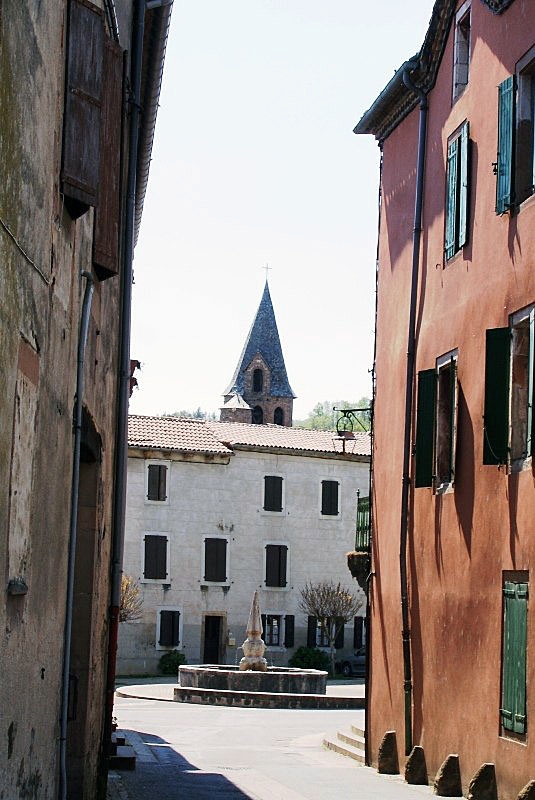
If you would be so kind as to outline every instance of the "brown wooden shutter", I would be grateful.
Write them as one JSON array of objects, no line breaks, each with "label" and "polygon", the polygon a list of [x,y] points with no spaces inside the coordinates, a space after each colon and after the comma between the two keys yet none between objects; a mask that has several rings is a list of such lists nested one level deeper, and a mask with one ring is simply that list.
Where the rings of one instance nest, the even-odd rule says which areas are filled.
[{"label": "brown wooden shutter", "polygon": [[286,648],[290,648],[294,647],[294,637],[295,619],[294,615],[285,615],[285,628],[284,645]]},{"label": "brown wooden shutter", "polygon": [[144,572],[144,578],[158,580],[158,579],[165,580],[167,577],[167,537],[163,536],[149,535],[144,538],[145,549]]},{"label": "brown wooden shutter", "polygon": [[282,478],[278,476],[265,476],[264,483],[264,510],[273,511],[282,511]]},{"label": "brown wooden shutter", "polygon": [[205,571],[204,580],[214,582],[224,582],[227,580],[226,567],[226,558],[227,540],[220,538],[207,538],[205,541]]},{"label": "brown wooden shutter", "polygon": [[159,645],[164,646],[175,647],[179,645],[179,627],[180,611],[161,610],[160,613],[160,626]]},{"label": "brown wooden shutter", "polygon": [[316,617],[312,616],[308,616],[307,635],[307,647],[314,648],[316,647],[316,639],[317,621]]},{"label": "brown wooden shutter", "polygon": [[354,619],[354,629],[353,646],[356,651],[362,646],[363,640],[363,626],[364,618],[357,615]]},{"label": "brown wooden shutter", "polygon": [[336,624],[341,626],[336,635],[334,644],[336,649],[342,649],[344,646],[344,628],[345,626],[343,620],[337,617]]},{"label": "brown wooden shutter", "polygon": [[70,0],[69,11],[66,81],[61,182],[61,190],[64,195],[66,208],[74,220],[98,203],[98,191],[100,160],[100,128],[104,41],[105,37],[102,10],[86,0]]},{"label": "brown wooden shutter", "polygon": [[278,547],[275,545],[266,545],[266,576],[265,581],[266,585],[275,587],[279,585],[278,581],[279,579],[279,560]]},{"label": "brown wooden shutter", "polygon": [[106,40],[104,52],[104,63],[100,147],[99,190],[99,201],[95,212],[93,260],[97,276],[102,280],[118,273],[119,269],[120,186],[121,162],[123,79],[123,52],[119,45],[111,40]]},{"label": "brown wooden shutter", "polygon": [[278,587],[285,587],[287,584],[287,554],[288,548],[285,546],[278,546]]}]

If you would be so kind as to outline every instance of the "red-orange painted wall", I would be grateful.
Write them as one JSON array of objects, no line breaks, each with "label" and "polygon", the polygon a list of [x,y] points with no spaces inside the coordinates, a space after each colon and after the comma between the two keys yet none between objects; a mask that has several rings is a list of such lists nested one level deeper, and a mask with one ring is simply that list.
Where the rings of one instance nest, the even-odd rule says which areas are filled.
[{"label": "red-orange painted wall", "polygon": [[[428,488],[412,489],[408,560],[412,643],[414,743],[423,745],[431,779],[448,753],[459,753],[464,791],[473,775],[485,761],[496,764],[500,800],[514,800],[522,787],[535,776],[535,613],[528,607],[527,737],[522,743],[500,736],[502,584],[504,570],[530,570],[530,590],[535,591],[535,467],[516,474],[483,464],[483,414],[486,329],[508,325],[510,313],[535,302],[535,196],[526,201],[515,216],[494,214],[496,182],[491,165],[497,158],[497,85],[515,71],[515,64],[535,43],[535,11],[532,0],[516,0],[502,15],[493,15],[480,0],[473,0],[471,10],[472,48],[469,85],[452,107],[453,28],[450,33],[435,87],[430,91],[417,326],[416,371],[433,368],[437,357],[458,347],[459,402],[455,491],[439,496]],[[404,763],[404,716],[399,559],[400,517],[405,382],[418,121],[418,108],[402,121],[384,143],[379,255],[374,471],[374,578],[371,589],[371,673],[369,689],[369,745],[372,762],[376,763],[379,744],[386,730],[396,730],[401,768]],[[468,245],[444,266],[444,211],[447,138],[465,119],[469,119],[472,154]]]}]

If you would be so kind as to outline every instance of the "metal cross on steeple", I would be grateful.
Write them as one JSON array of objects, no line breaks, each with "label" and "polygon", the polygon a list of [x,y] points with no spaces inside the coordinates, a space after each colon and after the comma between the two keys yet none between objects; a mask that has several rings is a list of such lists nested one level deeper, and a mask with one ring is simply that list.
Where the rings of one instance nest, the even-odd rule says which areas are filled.
[{"label": "metal cross on steeple", "polygon": [[265,265],[266,266],[261,267],[261,269],[264,269],[266,273],[266,283],[268,280],[268,271],[272,269],[268,264],[267,261]]}]

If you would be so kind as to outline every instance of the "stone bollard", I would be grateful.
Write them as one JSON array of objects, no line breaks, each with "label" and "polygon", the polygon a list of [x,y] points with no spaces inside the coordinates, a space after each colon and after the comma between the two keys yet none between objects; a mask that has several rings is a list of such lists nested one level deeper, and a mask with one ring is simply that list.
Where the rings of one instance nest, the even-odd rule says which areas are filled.
[{"label": "stone bollard", "polygon": [[531,780],[520,792],[518,795],[517,800],[535,800],[535,780]]},{"label": "stone bollard", "polygon": [[462,797],[462,788],[460,771],[459,756],[456,754],[450,754],[445,760],[439,769],[435,778],[434,785],[434,794],[445,797]]},{"label": "stone bollard", "polygon": [[471,780],[469,785],[468,800],[498,800],[495,770],[495,765],[491,763],[487,763],[482,765]]},{"label": "stone bollard", "polygon": [[410,784],[417,785],[428,785],[428,777],[424,752],[423,747],[416,745],[418,746],[414,746],[405,764],[405,781]]},{"label": "stone bollard", "polygon": [[379,747],[378,756],[378,772],[382,774],[399,774],[399,768],[397,748],[396,735],[396,731],[387,731],[384,736]]}]

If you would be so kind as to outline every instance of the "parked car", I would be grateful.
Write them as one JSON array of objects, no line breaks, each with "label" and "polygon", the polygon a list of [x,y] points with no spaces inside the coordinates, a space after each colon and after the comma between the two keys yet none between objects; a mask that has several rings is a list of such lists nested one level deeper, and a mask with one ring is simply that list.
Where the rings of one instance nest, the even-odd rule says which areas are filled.
[{"label": "parked car", "polygon": [[366,667],[366,647],[364,646],[355,651],[355,654],[346,659],[340,663],[340,671],[344,677],[357,676],[361,677],[365,675]]}]

